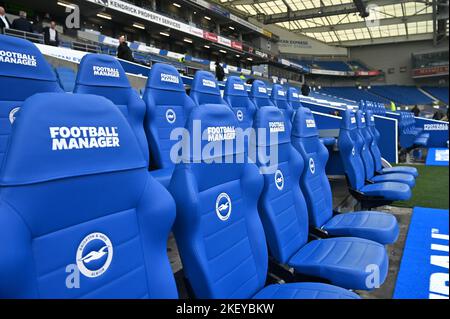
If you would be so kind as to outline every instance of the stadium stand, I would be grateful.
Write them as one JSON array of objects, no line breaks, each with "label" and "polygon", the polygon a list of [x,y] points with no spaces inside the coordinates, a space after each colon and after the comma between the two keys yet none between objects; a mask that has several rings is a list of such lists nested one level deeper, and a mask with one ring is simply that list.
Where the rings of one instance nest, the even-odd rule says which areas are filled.
[{"label": "stadium stand", "polygon": [[449,103],[449,93],[448,88],[440,87],[423,87],[423,89],[429,93],[434,97],[439,100],[448,105]]},{"label": "stadium stand", "polygon": [[431,104],[434,101],[415,87],[411,86],[389,85],[373,85],[368,91],[372,93],[376,94],[389,100],[394,102],[399,105]]}]

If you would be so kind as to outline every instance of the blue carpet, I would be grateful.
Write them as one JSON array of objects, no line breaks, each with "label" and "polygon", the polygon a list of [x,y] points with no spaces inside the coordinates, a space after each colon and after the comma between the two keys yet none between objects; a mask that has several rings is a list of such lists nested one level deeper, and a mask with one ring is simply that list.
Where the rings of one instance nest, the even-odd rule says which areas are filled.
[{"label": "blue carpet", "polygon": [[431,166],[448,166],[449,164],[449,149],[445,148],[429,148],[426,160],[426,165]]},{"label": "blue carpet", "polygon": [[449,298],[449,210],[414,207],[409,229],[404,249],[393,298],[400,299],[414,299]]}]

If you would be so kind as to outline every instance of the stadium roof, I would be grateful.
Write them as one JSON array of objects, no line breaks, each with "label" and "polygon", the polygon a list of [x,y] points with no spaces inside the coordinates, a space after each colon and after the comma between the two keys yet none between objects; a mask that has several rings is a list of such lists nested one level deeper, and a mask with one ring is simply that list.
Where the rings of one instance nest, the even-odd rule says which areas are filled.
[{"label": "stadium roof", "polygon": [[[403,41],[422,38],[432,39],[437,32],[438,20],[445,20],[444,29],[444,36],[448,36],[448,1],[446,10],[440,11],[437,4],[441,0],[425,0],[421,1],[399,0],[379,0],[375,1],[351,0],[218,0],[222,5],[239,11],[247,16],[252,16],[266,24],[275,24],[288,30],[308,36],[327,43],[343,45],[354,45],[366,43],[382,42],[388,38]],[[365,11],[370,14],[365,19],[360,14]]]}]

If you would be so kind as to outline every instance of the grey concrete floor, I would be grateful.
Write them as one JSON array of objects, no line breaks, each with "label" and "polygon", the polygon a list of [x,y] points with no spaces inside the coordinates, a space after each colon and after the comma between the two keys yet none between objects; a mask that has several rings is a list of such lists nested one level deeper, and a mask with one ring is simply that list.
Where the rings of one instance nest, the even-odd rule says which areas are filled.
[{"label": "grey concrete floor", "polygon": [[[410,221],[412,209],[389,206],[383,206],[376,210],[392,213],[395,215],[398,221],[400,228],[399,238],[395,244],[387,246],[388,254],[390,259],[388,276],[384,284],[379,288],[369,292],[365,291],[356,291],[361,297],[371,299],[388,299],[392,297],[394,290],[407,233]],[[333,195],[333,206],[342,212],[357,210],[356,202],[349,195],[347,189],[345,180],[341,178],[330,178]],[[168,253],[171,265],[176,278],[180,298],[187,298],[188,295],[182,271],[182,265],[174,237],[172,233],[168,240]]]}]

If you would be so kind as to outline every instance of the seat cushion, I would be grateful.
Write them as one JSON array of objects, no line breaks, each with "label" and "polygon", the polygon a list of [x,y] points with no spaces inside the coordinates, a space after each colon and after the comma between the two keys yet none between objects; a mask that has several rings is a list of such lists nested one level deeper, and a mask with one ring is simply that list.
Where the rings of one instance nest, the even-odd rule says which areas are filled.
[{"label": "seat cushion", "polygon": [[331,284],[350,289],[370,290],[376,287],[368,287],[366,283],[367,278],[373,268],[379,269],[379,284],[381,285],[386,279],[388,268],[388,258],[384,245],[365,239],[350,237],[341,237],[339,238],[334,238],[311,241],[300,249],[289,261],[289,266],[293,267],[297,272],[306,275],[320,277],[324,279],[329,280]]},{"label": "seat cushion", "polygon": [[386,200],[398,201],[399,200],[408,200],[411,196],[411,189],[407,184],[395,182],[386,182],[380,183],[371,184],[363,186],[360,190],[362,192],[367,196],[380,197]]},{"label": "seat cushion", "polygon": [[419,137],[414,140],[414,145],[421,146],[426,146],[428,141],[428,139],[423,137]]},{"label": "seat cushion", "polygon": [[255,295],[252,299],[361,299],[358,295],[348,290],[338,287],[321,283],[290,283],[288,284],[278,284],[270,285],[264,288]]},{"label": "seat cushion", "polygon": [[415,167],[405,166],[397,166],[393,167],[387,167],[382,169],[381,172],[382,174],[395,173],[401,173],[410,174],[415,177],[418,177],[418,172],[416,168]]},{"label": "seat cushion", "polygon": [[372,211],[359,211],[340,214],[335,216],[322,226],[322,229],[326,230],[331,236],[346,236],[363,238],[375,241],[384,244],[390,244],[395,242],[398,236],[399,230],[397,221],[395,216],[387,213]]},{"label": "seat cushion", "polygon": [[390,173],[388,174],[384,174],[375,176],[371,178],[372,181],[377,183],[388,182],[397,182],[406,184],[411,188],[415,186],[415,178],[411,174],[395,173]]},{"label": "seat cushion", "polygon": [[154,178],[165,187],[167,188],[169,186],[174,168],[172,167],[169,168],[159,169],[151,171],[150,172],[150,173],[153,177]]}]

